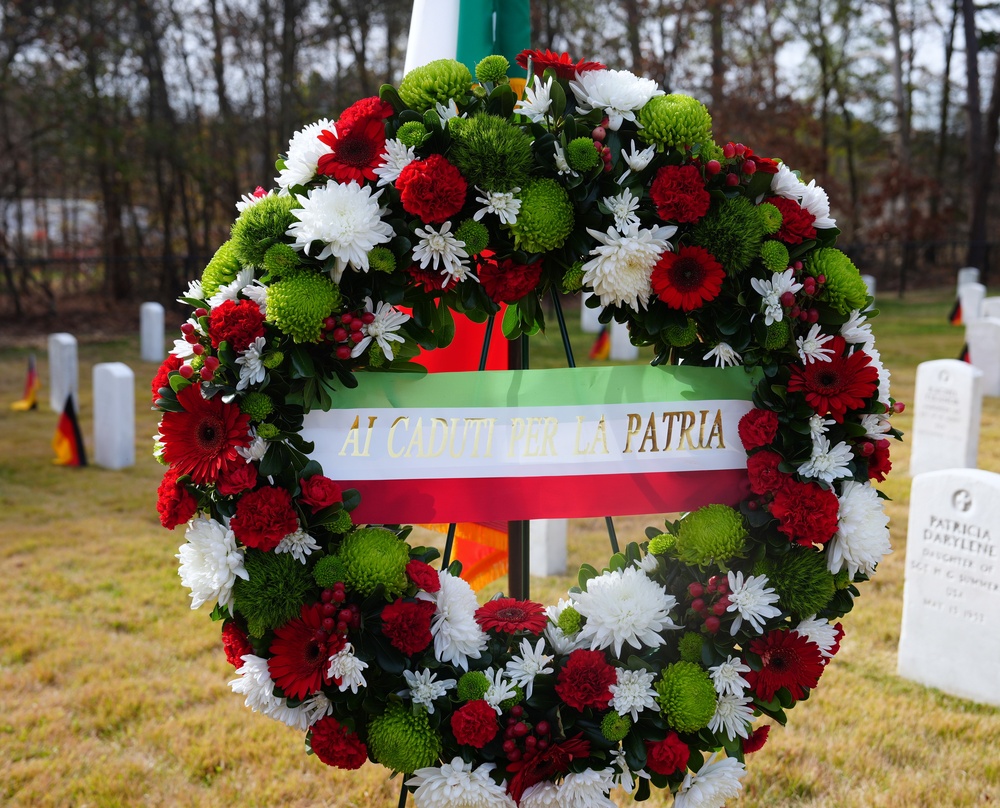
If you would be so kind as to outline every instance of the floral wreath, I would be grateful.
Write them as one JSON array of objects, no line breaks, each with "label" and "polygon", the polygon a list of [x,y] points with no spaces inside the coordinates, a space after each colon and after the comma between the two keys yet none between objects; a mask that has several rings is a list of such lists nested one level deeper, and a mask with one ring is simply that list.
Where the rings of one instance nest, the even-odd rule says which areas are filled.
[{"label": "floral wreath", "polygon": [[[614,806],[607,794],[618,785],[643,801],[653,787],[670,790],[680,808],[718,806],[739,792],[746,755],[763,747],[770,725],[813,690],[843,637],[841,619],[890,546],[882,495],[871,484],[889,472],[890,415],[897,410],[869,325],[871,299],[855,265],[833,245],[838,234],[824,189],[739,143],[715,144],[708,110],[692,97],[665,93],[650,79],[550,52],[526,51],[517,59],[530,78],[516,93],[503,56],[484,58],[473,76],[463,64],[443,59],[412,71],[400,83],[295,133],[278,165],[277,188],[244,196],[230,236],[180,301],[195,309],[152,383],[153,403],[162,413],[155,455],[167,467],[156,505],[165,528],[187,523],[178,572],[195,608],[210,603],[246,706],[305,732],[307,750],[328,765],[354,770],[370,759],[404,776],[419,806]],[[627,322],[633,343],[654,348],[654,363],[744,367],[759,381],[738,433],[748,454],[749,491],[736,508],[709,504],[627,546],[601,571],[585,565],[574,588],[553,607],[500,596],[480,607],[458,564],[436,570],[437,550],[407,544],[408,527],[352,523],[359,496],[326,476],[299,434],[307,411],[330,408],[339,388],[356,386],[360,371],[410,370],[418,349],[446,346],[454,336],[454,312],[481,322],[508,303],[503,329],[509,338],[544,328],[540,296],[551,291],[587,291],[603,322]]]}]

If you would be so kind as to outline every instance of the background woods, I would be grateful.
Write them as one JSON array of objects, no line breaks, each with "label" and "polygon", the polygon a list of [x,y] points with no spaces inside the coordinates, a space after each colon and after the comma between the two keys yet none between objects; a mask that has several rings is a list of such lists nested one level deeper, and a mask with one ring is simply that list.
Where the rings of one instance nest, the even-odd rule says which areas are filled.
[{"label": "background woods", "polygon": [[[411,4],[402,0],[4,0],[0,5],[0,310],[14,319],[42,309],[55,314],[66,297],[97,291],[109,299],[171,299],[187,279],[195,277],[227,231],[240,195],[273,183],[275,158],[296,128],[321,117],[334,117],[352,101],[401,78]],[[714,115],[716,141],[743,141],[761,155],[780,155],[829,190],[844,246],[863,270],[878,277],[880,291],[951,282],[956,267],[966,263],[990,271],[997,210],[991,190],[1000,116],[1000,73],[997,69],[999,14],[970,0],[762,0],[734,5],[712,0],[535,0],[532,5],[533,43],[633,70],[706,102]]]}]

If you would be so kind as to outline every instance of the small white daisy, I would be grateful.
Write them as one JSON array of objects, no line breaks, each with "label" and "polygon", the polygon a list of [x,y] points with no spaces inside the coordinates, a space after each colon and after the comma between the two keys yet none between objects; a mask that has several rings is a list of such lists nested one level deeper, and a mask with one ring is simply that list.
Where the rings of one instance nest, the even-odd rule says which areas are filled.
[{"label": "small white daisy", "polygon": [[811,458],[798,467],[798,472],[801,476],[820,480],[827,483],[831,483],[835,480],[851,476],[850,463],[853,459],[853,453],[851,447],[846,443],[842,441],[835,446],[831,447],[829,439],[825,436],[819,436],[813,443]]},{"label": "small white daisy", "polygon": [[329,663],[328,675],[332,678],[340,681],[338,687],[342,693],[349,689],[356,694],[360,688],[368,686],[362,671],[369,665],[355,656],[352,643],[346,643],[342,649],[328,659]]},{"label": "small white daisy", "polygon": [[256,280],[251,284],[246,286],[240,291],[244,296],[257,304],[261,314],[266,316],[267,310],[267,287],[258,280]]},{"label": "small white daisy", "polygon": [[455,757],[449,762],[437,767],[418,768],[409,779],[404,780],[406,785],[415,788],[414,796],[416,804],[423,808],[456,808],[462,806],[469,808],[516,808],[515,802],[506,792],[506,780],[498,785],[489,774],[497,767],[492,763],[486,763],[474,768],[474,764],[464,762],[461,757]]},{"label": "small white daisy", "polygon": [[833,348],[824,347],[834,339],[834,335],[823,334],[818,323],[813,323],[807,335],[796,338],[796,342],[800,359],[806,364],[814,362],[832,362],[831,357],[834,352]]},{"label": "small white daisy", "polygon": [[533,648],[528,638],[522,638],[519,648],[521,654],[513,656],[506,664],[505,670],[511,681],[524,689],[525,698],[531,698],[535,676],[554,673],[554,669],[551,664],[554,658],[552,654],[545,653],[545,638],[539,638]]},{"label": "small white daisy", "polygon": [[650,775],[643,769],[634,772],[629,768],[624,750],[620,748],[612,750],[613,762],[616,770],[614,780],[614,784],[630,794],[634,792],[637,785],[636,778],[646,779],[650,779]]},{"label": "small white daisy", "polygon": [[456,687],[458,681],[454,679],[437,680],[437,673],[427,669],[415,672],[404,669],[403,675],[409,688],[399,695],[410,698],[414,703],[424,706],[429,714],[433,714],[435,710],[434,701],[446,695],[448,691]]},{"label": "small white daisy", "polygon": [[750,687],[749,683],[741,674],[750,672],[751,668],[738,657],[728,655],[726,660],[718,665],[709,668],[709,672],[716,689],[719,695],[728,694],[740,696]]},{"label": "small white daisy", "polygon": [[255,434],[253,436],[250,445],[246,447],[237,447],[236,452],[248,462],[258,462],[263,459],[269,447],[269,443]]},{"label": "small white daisy", "polygon": [[825,419],[822,415],[814,414],[810,416],[808,423],[811,438],[814,443],[821,437],[828,432],[828,427],[837,423],[832,419]]},{"label": "small white daisy", "polygon": [[415,232],[419,239],[418,243],[413,250],[413,259],[423,268],[430,266],[433,270],[441,272],[444,276],[442,287],[446,286],[450,277],[464,276],[468,269],[469,256],[465,248],[465,243],[457,239],[451,232],[452,221],[447,221],[436,232],[430,224],[425,228],[417,228]]},{"label": "small white daisy", "polygon": [[615,196],[606,197],[601,201],[609,209],[615,220],[615,226],[620,232],[624,233],[633,226],[638,226],[640,221],[635,212],[639,207],[640,199],[632,194],[631,190],[627,188]]},{"label": "small white daisy", "polygon": [[482,698],[500,715],[502,711],[501,703],[517,696],[513,683],[505,677],[503,669],[490,669],[484,671],[490,683]]},{"label": "small white daisy", "polygon": [[874,345],[874,338],[871,332],[871,324],[867,320],[866,316],[858,310],[852,310],[847,321],[840,327],[840,333],[847,343],[861,346],[863,351]]},{"label": "small white daisy", "polygon": [[220,286],[215,294],[211,297],[207,301],[210,308],[216,308],[226,301],[237,301],[240,293],[244,287],[250,285],[254,279],[254,270],[251,268],[244,268],[238,271],[236,278],[232,282]]},{"label": "small white daisy", "polygon": [[752,703],[752,697],[728,693],[719,696],[716,703],[716,710],[708,726],[711,731],[717,733],[725,731],[727,738],[731,741],[737,737],[748,738],[750,733],[749,727],[753,722],[753,709],[748,705]]},{"label": "small white daisy", "polygon": [[580,175],[570,167],[566,158],[565,151],[559,141],[554,142],[554,160],[558,175],[567,175],[575,177]]},{"label": "small white daisy", "polygon": [[565,634],[558,624],[562,612],[567,608],[573,605],[571,601],[560,598],[557,604],[546,606],[545,611],[548,621],[544,634],[550,645],[557,654],[568,654],[577,649],[584,647],[585,643],[580,640],[580,631],[571,636]]},{"label": "small white daisy", "polygon": [[874,440],[883,439],[891,428],[890,421],[881,414],[873,413],[861,415],[860,421],[861,425],[866,431],[865,437]]},{"label": "small white daisy", "polygon": [[790,268],[780,272],[773,273],[771,280],[751,279],[751,286],[762,298],[761,309],[765,316],[765,325],[770,325],[783,319],[783,307],[781,301],[781,296],[787,292],[794,293],[802,289],[802,284],[794,281],[794,270]]},{"label": "small white daisy", "polygon": [[627,153],[624,148],[621,151],[621,156],[628,167],[623,173],[619,179],[619,185],[624,182],[630,172],[640,172],[646,168],[652,160],[655,155],[655,145],[639,150],[636,149],[635,140],[630,141],[630,152]]},{"label": "small white daisy", "polygon": [[551,104],[551,91],[553,78],[551,75],[544,84],[539,83],[536,78],[531,85],[526,87],[524,91],[525,97],[517,102],[514,109],[515,112],[525,116],[535,123],[542,123],[546,120]]},{"label": "small white daisy", "polygon": [[362,354],[374,340],[382,351],[386,359],[391,361],[395,358],[391,342],[403,343],[406,339],[397,333],[403,324],[410,319],[409,315],[399,311],[387,302],[381,301],[374,310],[371,297],[365,297],[365,311],[374,315],[374,319],[371,323],[363,324],[361,331],[364,337],[352,348],[351,357],[356,358]]},{"label": "small white daisy", "polygon": [[716,367],[723,368],[742,364],[742,356],[737,352],[726,342],[720,342],[710,350],[703,356],[703,360],[708,360],[714,358]]},{"label": "small white daisy", "polygon": [[801,196],[799,202],[801,206],[816,218],[812,225],[817,229],[831,229],[836,227],[836,220],[830,217],[830,205],[827,193],[823,188],[817,185],[815,179],[808,184],[801,187]]},{"label": "small white daisy", "polygon": [[633,722],[638,720],[639,713],[647,708],[658,712],[659,707],[656,701],[657,691],[651,686],[656,674],[644,669],[632,670],[620,668],[616,668],[617,682],[610,685],[609,689],[613,697],[609,705],[620,715],[630,715]]},{"label": "small white daisy", "polygon": [[270,675],[267,659],[251,654],[246,654],[242,658],[244,664],[236,671],[238,677],[230,681],[229,685],[233,692],[246,696],[245,705],[251,709],[301,731],[306,731],[314,720],[316,705],[306,702],[294,708],[288,706],[287,699],[274,695],[274,683]]},{"label": "small white daisy", "polygon": [[235,359],[235,363],[240,366],[240,379],[236,386],[236,390],[244,390],[250,385],[262,384],[266,376],[266,369],[262,362],[262,356],[266,343],[265,338],[261,336],[254,339],[243,353]]},{"label": "small white daisy", "polygon": [[614,786],[615,772],[611,767],[600,770],[591,769],[567,774],[558,790],[559,800],[557,804],[561,808],[617,808],[616,804],[607,796]]},{"label": "small white daisy", "polygon": [[314,551],[321,548],[314,538],[300,528],[283,537],[274,550],[275,553],[289,553],[299,562],[305,564],[307,557]]},{"label": "small white daisy", "polygon": [[188,286],[186,291],[177,301],[182,303],[184,298],[196,300],[204,300],[204,294],[200,280],[192,280],[188,282]]},{"label": "small white daisy", "polygon": [[734,636],[739,630],[743,620],[747,620],[758,635],[764,632],[764,621],[780,615],[780,609],[771,604],[778,603],[779,596],[773,589],[767,587],[768,580],[766,575],[744,577],[742,571],[734,572],[729,570],[728,579],[730,590],[728,612],[737,612],[730,633]]},{"label": "small white daisy", "polygon": [[405,145],[397,139],[386,139],[385,150],[380,157],[383,162],[372,171],[379,177],[377,188],[394,183],[404,168],[416,159],[415,147]]},{"label": "small white daisy", "polygon": [[443,125],[449,120],[458,117],[467,117],[464,113],[460,115],[456,101],[453,99],[448,99],[447,103],[443,104],[439,102],[435,103],[435,109]]},{"label": "small white daisy", "polygon": [[521,207],[521,200],[515,196],[521,189],[516,187],[507,192],[485,191],[476,187],[477,191],[484,196],[477,196],[476,201],[484,206],[473,214],[473,220],[481,221],[487,213],[495,214],[503,224],[510,225],[515,223]]}]

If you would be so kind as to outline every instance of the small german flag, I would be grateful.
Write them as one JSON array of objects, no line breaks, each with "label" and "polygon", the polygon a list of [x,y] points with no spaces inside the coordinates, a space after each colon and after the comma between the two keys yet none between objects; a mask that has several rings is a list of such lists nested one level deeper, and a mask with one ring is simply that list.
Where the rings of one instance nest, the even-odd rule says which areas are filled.
[{"label": "small german flag", "polygon": [[56,432],[52,440],[52,447],[56,454],[53,464],[82,467],[87,465],[85,449],[74,406],[72,394],[67,397],[66,404],[58,422]]},{"label": "small german flag", "polygon": [[949,314],[949,323],[953,326],[959,326],[963,324],[962,319],[962,312],[960,299],[957,298]]},{"label": "small german flag", "polygon": [[608,326],[603,326],[590,350],[589,358],[593,360],[608,360],[610,353],[610,331]]},{"label": "small german flag", "polygon": [[13,411],[25,411],[34,410],[38,408],[37,394],[41,384],[37,372],[34,354],[30,354],[28,362],[28,367],[22,399],[14,402],[10,406]]},{"label": "small german flag", "polygon": [[961,361],[971,364],[971,360],[968,343],[963,345],[962,349],[958,358]]},{"label": "small german flag", "polygon": [[[486,522],[484,523],[457,523],[456,527],[453,559],[462,562],[461,578],[477,591],[508,572],[508,537],[507,524],[500,522]],[[448,524],[425,524],[421,526],[442,533],[447,533],[449,528]]]}]

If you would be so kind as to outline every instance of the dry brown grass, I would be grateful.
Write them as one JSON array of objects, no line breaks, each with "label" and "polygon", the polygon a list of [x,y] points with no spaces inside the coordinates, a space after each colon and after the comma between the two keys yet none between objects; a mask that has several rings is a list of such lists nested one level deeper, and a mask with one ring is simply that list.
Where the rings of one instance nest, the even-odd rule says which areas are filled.
[{"label": "dry brown grass", "polygon": [[[184,536],[161,529],[153,507],[160,468],[147,457],[157,418],[147,407],[147,379],[155,368],[139,363],[137,346],[122,341],[80,345],[82,428],[89,442],[91,430],[90,372],[97,361],[126,361],[137,373],[137,466],[126,471],[54,468],[49,444],[57,419],[44,403],[36,413],[11,413],[6,406],[20,394],[27,350],[10,350],[0,355],[0,561],[6,593],[0,626],[0,804],[16,806],[396,806],[398,784],[373,765],[351,774],[333,771],[302,752],[302,734],[249,712],[225,684],[232,676],[206,611],[192,612],[178,580],[174,555]],[[789,727],[775,729],[766,748],[752,758],[741,807],[973,806],[1000,803],[1000,711],[952,698],[896,677],[895,668],[900,619],[908,494],[908,447],[894,448],[896,471],[888,483],[894,549],[845,622],[848,638],[811,698],[791,712]],[[899,399],[911,401],[916,362],[958,354],[963,334],[945,325],[949,292],[888,303],[875,329]],[[602,521],[581,519],[571,525],[570,567],[607,558]],[[1000,472],[1000,398],[984,403],[980,467]],[[573,582],[566,576],[532,581],[534,597],[550,603]],[[619,536],[638,539],[649,518],[619,519]],[[906,432],[912,419],[907,411],[896,422]],[[45,356],[38,354],[41,377],[47,381]]]}]

